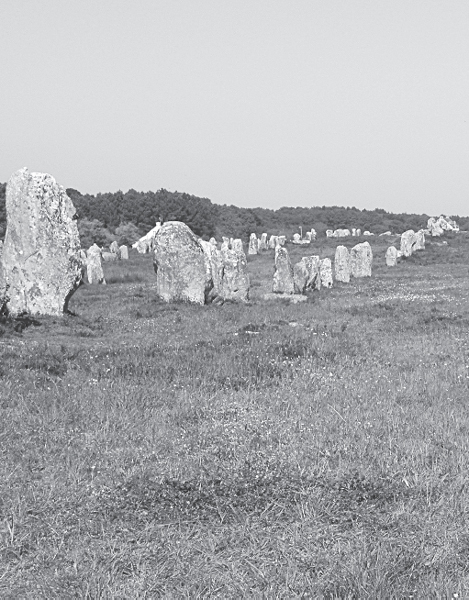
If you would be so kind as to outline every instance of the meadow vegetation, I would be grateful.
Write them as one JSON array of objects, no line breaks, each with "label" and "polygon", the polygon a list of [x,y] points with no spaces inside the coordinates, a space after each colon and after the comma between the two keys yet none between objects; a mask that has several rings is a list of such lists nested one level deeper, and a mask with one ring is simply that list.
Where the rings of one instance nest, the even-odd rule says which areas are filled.
[{"label": "meadow vegetation", "polygon": [[[163,303],[156,298],[151,256],[131,253],[131,260],[104,264],[107,286],[82,285],[69,302],[72,313],[62,318],[9,319],[0,315],[0,597],[5,598],[366,598],[461,598],[469,595],[469,235],[461,232],[427,244],[427,248],[389,270],[384,261],[387,239],[373,238],[374,276],[310,294],[307,303],[263,302],[260,297],[270,290],[273,268],[272,252],[248,258],[252,285],[249,305],[197,306]],[[324,239],[308,249],[288,246],[293,262],[310,253],[332,258],[338,241]]]}]

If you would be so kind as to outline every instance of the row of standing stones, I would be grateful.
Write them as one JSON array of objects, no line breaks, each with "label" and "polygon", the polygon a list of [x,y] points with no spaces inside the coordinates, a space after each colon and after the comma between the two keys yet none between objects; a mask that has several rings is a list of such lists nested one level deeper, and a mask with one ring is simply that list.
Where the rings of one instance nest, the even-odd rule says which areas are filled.
[{"label": "row of standing stones", "polygon": [[[24,313],[50,315],[60,315],[67,311],[69,299],[87,274],[88,283],[105,283],[102,262],[128,258],[128,248],[113,242],[109,252],[104,252],[95,244],[86,252],[81,249],[74,206],[64,190],[50,174],[31,173],[25,168],[14,173],[8,182],[6,200],[7,227],[4,245],[0,244],[0,309],[14,315]],[[133,246],[140,252],[152,251],[154,268],[156,275],[156,294],[165,301],[187,301],[199,304],[212,302],[221,303],[228,301],[248,302],[250,283],[242,240],[223,238],[220,250],[214,237],[208,242],[198,238],[183,222],[170,222],[159,224]],[[356,245],[349,251],[344,245],[336,248],[333,273],[331,259],[317,256],[304,257],[293,267],[285,244],[286,236],[272,236],[268,242],[266,233],[258,240],[256,234],[251,234],[248,254],[256,254],[261,249],[275,249],[272,293],[264,295],[264,299],[287,297],[294,301],[306,300],[305,292],[333,286],[333,280],[348,283],[352,277],[371,277],[373,256],[370,245],[367,241]],[[387,266],[394,266],[401,256],[408,257],[413,251],[425,248],[425,229],[416,233],[411,230],[401,235],[401,250],[391,246],[386,253]],[[303,241],[297,233],[292,243],[308,243],[316,237],[316,231],[310,230]]]}]

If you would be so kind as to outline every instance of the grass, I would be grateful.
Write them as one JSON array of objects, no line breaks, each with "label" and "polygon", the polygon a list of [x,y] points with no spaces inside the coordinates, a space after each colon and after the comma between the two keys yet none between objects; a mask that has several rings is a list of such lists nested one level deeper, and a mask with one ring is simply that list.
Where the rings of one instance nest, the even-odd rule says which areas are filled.
[{"label": "grass", "polygon": [[[303,305],[259,300],[271,285],[273,254],[248,257],[253,289],[249,305],[195,306],[162,303],[155,298],[153,269],[150,256],[132,255],[130,261],[104,265],[109,286],[81,286],[70,301],[71,316],[0,322],[0,598],[298,598],[460,598],[469,596],[468,457],[469,320],[468,235],[446,235],[447,245],[428,244],[426,249],[389,270],[384,263],[386,240],[373,238],[374,277],[312,293]],[[333,258],[337,240],[317,242],[309,253]],[[309,252],[303,248],[291,248],[292,263]]]}]

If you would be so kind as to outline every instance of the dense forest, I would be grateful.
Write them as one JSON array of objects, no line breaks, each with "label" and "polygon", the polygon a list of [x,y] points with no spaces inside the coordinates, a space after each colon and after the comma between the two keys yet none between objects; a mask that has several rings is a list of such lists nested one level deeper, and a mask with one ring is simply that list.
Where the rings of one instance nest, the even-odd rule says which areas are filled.
[{"label": "dense forest", "polygon": [[[349,228],[360,228],[378,234],[389,230],[397,234],[409,229],[417,230],[426,226],[428,215],[389,213],[382,209],[362,210],[352,207],[323,206],[319,207],[283,207],[277,210],[261,208],[242,208],[231,205],[219,205],[206,198],[200,198],[186,193],[172,192],[162,189],[155,192],[138,192],[132,189],[126,192],[100,193],[96,195],[83,194],[70,187],[67,192],[76,207],[80,234],[83,247],[88,247],[94,242],[105,246],[115,239],[120,243],[131,244],[151,229],[157,221],[179,220],[185,223],[198,235],[206,239],[213,236],[220,240],[222,235],[247,239],[251,233],[283,234],[290,236],[302,227],[304,231],[314,228],[321,235],[326,229]],[[4,237],[6,226],[5,200],[6,184],[0,184],[0,240]],[[464,230],[469,228],[469,217],[452,216]]]}]

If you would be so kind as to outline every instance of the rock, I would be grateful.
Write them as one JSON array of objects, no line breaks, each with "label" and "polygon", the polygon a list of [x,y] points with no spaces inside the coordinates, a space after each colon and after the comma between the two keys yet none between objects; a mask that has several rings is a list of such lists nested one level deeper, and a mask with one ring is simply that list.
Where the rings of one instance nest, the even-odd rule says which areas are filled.
[{"label": "rock", "polygon": [[205,301],[206,287],[206,270],[204,252],[198,239],[188,226],[181,222],[175,221],[168,221],[162,225],[154,240],[154,257],[153,262],[156,275],[156,294],[166,302],[177,301],[184,301],[203,305]]},{"label": "rock", "polygon": [[356,228],[352,228],[351,232],[353,237],[357,236],[356,235],[356,230],[357,232]]},{"label": "rock", "polygon": [[368,231],[364,231],[363,236],[374,236],[375,234]]},{"label": "rock", "polygon": [[122,245],[119,249],[121,259],[124,260],[128,260],[129,258],[129,250],[127,246],[126,245]]},{"label": "rock", "polygon": [[334,237],[347,237],[351,235],[351,233],[349,229],[338,229],[334,231],[333,236]]},{"label": "rock", "polygon": [[220,296],[225,300],[244,302],[248,301],[249,297],[250,280],[247,270],[247,261],[244,253],[233,249],[226,248],[221,251],[221,255],[223,264],[223,271]]},{"label": "rock", "polygon": [[267,233],[262,233],[261,237],[259,241],[259,251],[265,251],[268,249],[267,242]]},{"label": "rock", "polygon": [[244,248],[243,243],[241,239],[237,238],[238,239],[234,239],[231,244],[231,249],[240,254],[244,254]]},{"label": "rock", "polygon": [[117,243],[118,242],[114,240],[111,244],[110,247],[110,252],[111,252],[117,255],[118,259],[120,259],[120,249]]},{"label": "rock", "polygon": [[372,260],[373,258],[371,246],[367,241],[356,245],[350,250],[351,262],[351,275],[356,278],[371,277],[372,267]]},{"label": "rock", "polygon": [[359,237],[361,236],[361,230],[362,229],[358,228],[356,230],[356,236]]},{"label": "rock", "polygon": [[312,233],[309,231],[308,230],[305,234],[305,238],[307,242],[308,241],[311,242],[312,238]]},{"label": "rock", "polygon": [[415,242],[413,248],[414,251],[423,250],[425,250],[425,234],[423,228],[415,233]]},{"label": "rock", "polygon": [[333,237],[334,231],[329,229],[327,230],[326,231],[326,237],[329,238]]},{"label": "rock", "polygon": [[342,282],[346,283],[350,283],[351,269],[351,263],[350,254],[348,250],[345,246],[341,245],[336,248],[334,263],[334,271],[335,279]]},{"label": "rock", "polygon": [[391,231],[388,231],[384,232],[378,235],[381,237],[383,236],[387,236],[392,235],[392,232]]},{"label": "rock", "polygon": [[275,249],[275,248],[278,244],[278,236],[272,235],[271,236],[268,243],[269,249]]},{"label": "rock", "polygon": [[311,241],[316,240],[317,234],[316,230],[313,227],[311,230]]},{"label": "rock", "polygon": [[406,230],[401,236],[400,251],[401,249],[402,256],[406,257],[410,257],[412,255],[414,247],[416,240],[415,232],[412,230]]},{"label": "rock", "polygon": [[135,249],[140,253],[149,253],[152,249],[154,244],[154,240],[156,236],[161,228],[161,223],[157,222],[154,228],[153,228],[146,234],[131,246]]},{"label": "rock", "polygon": [[435,217],[430,217],[427,223],[427,228],[428,228],[430,232],[432,237],[440,237],[444,232],[442,226],[441,228],[441,223],[439,223],[439,219],[433,218]]},{"label": "rock", "polygon": [[297,304],[295,303],[303,302],[307,301],[307,296],[298,294],[280,293],[267,293],[262,296],[263,300],[267,301],[274,300],[287,300],[292,303]]},{"label": "rock", "polygon": [[212,246],[217,247],[217,242],[215,238],[213,237],[211,237],[209,241],[209,242]]},{"label": "rock", "polygon": [[221,296],[221,287],[223,272],[223,263],[221,253],[216,247],[209,242],[199,239],[199,243],[201,246],[204,253],[205,277],[205,303],[213,302],[216,298]]},{"label": "rock", "polygon": [[87,279],[89,284],[106,284],[106,283],[102,266],[102,255],[100,250],[98,246],[94,245],[88,250],[86,264]]},{"label": "rock", "polygon": [[87,253],[87,257],[91,255],[89,254],[99,254],[100,256],[102,255],[102,251],[100,247],[95,243],[88,249]]},{"label": "rock", "polygon": [[83,265],[79,255],[80,243],[74,206],[62,186],[58,185],[52,175],[41,173],[31,173],[25,168],[19,170],[12,175],[8,183],[6,193],[6,205],[7,225],[3,251],[3,275],[5,283],[8,287],[8,298],[7,309],[13,316],[22,313],[50,315],[61,315],[67,310],[69,299],[81,282]]},{"label": "rock", "polygon": [[224,236],[223,235],[222,240],[221,250],[228,249],[230,245],[230,239]]},{"label": "rock", "polygon": [[332,287],[333,283],[332,268],[332,264],[330,258],[326,258],[320,261],[320,270],[319,268],[320,275],[321,285],[328,288]]},{"label": "rock", "polygon": [[0,314],[3,307],[2,304],[6,291],[6,287],[3,274],[3,264],[2,260],[3,250],[3,241],[0,240]]},{"label": "rock", "polygon": [[389,268],[390,267],[396,266],[398,258],[398,253],[397,249],[393,246],[390,246],[387,250],[385,256],[386,264]]},{"label": "rock", "polygon": [[278,236],[277,243],[277,245],[284,246],[285,246],[286,240],[286,236],[282,235],[280,236]]},{"label": "rock", "polygon": [[114,262],[119,260],[119,259],[118,255],[112,252],[103,252],[102,254],[102,258],[104,262]]},{"label": "rock", "polygon": [[287,249],[281,246],[277,246],[275,250],[275,270],[273,280],[273,287],[272,291],[275,293],[281,293],[294,294],[294,284],[293,271],[289,256]]},{"label": "rock", "polygon": [[293,269],[294,275],[294,280],[295,292],[302,294],[307,291],[311,291],[315,289],[320,289],[321,285],[320,272],[320,261],[319,256],[310,256],[308,257],[303,257],[299,262],[295,264]]},{"label": "rock", "polygon": [[293,243],[298,244],[301,242],[301,237],[299,233],[295,233],[294,235],[293,233],[293,240],[292,238]]},{"label": "rock", "polygon": [[252,233],[250,236],[248,251],[248,255],[253,255],[258,254],[259,243],[257,237],[255,233]]}]

